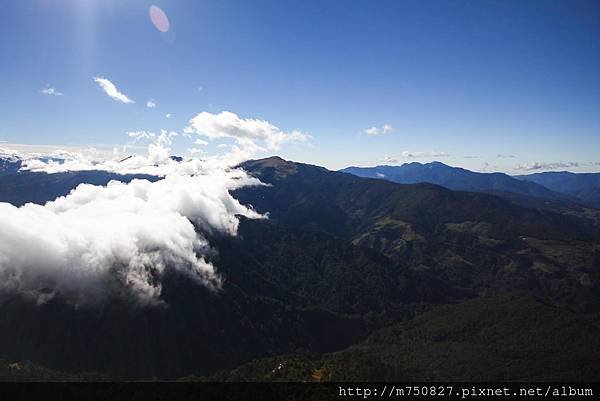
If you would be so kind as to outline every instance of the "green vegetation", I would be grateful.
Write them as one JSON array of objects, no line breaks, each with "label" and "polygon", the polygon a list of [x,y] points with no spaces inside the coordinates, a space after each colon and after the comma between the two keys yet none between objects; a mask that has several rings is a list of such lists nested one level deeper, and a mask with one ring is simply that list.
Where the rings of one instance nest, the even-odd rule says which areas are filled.
[{"label": "green vegetation", "polygon": [[0,382],[20,382],[24,381],[43,382],[66,381],[70,382],[89,381],[103,381],[109,379],[105,375],[90,373],[70,374],[46,368],[28,361],[10,363],[0,359]]},{"label": "green vegetation", "polygon": [[321,358],[310,358],[297,355],[260,359],[228,372],[223,372],[199,380],[221,381],[523,381],[598,381],[600,377],[600,327],[572,312],[554,307],[534,298],[498,296],[482,298],[454,304],[435,307],[406,322],[376,331],[363,342],[340,352],[325,355]]}]

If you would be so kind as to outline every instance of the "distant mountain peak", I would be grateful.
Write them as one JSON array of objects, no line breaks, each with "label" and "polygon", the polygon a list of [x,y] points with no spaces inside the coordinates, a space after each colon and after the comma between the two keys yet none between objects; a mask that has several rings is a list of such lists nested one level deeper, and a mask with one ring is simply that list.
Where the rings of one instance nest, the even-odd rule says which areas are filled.
[{"label": "distant mountain peak", "polygon": [[426,163],[416,162],[418,161],[412,161],[414,162],[409,162],[398,165],[392,165],[388,164],[384,165],[378,165],[374,167],[367,167],[351,166],[341,170],[342,171],[349,169],[354,169],[375,168],[387,168],[392,169],[404,167],[424,167],[426,168],[439,167],[451,169],[463,169],[458,167],[453,167],[439,161],[434,161]]},{"label": "distant mountain peak", "polygon": [[452,167],[447,165],[439,161],[434,161],[430,162],[423,165],[436,166],[441,166],[445,167],[454,168]]},{"label": "distant mountain peak", "polygon": [[362,177],[384,179],[394,182],[404,184],[429,183],[439,185],[454,190],[494,193],[498,195],[505,193],[511,193],[547,199],[575,202],[576,198],[563,194],[539,184],[518,179],[503,173],[483,173],[471,171],[463,168],[450,166],[438,161],[434,161],[426,164],[415,162],[407,163],[397,166],[357,167],[350,167],[339,171]]}]

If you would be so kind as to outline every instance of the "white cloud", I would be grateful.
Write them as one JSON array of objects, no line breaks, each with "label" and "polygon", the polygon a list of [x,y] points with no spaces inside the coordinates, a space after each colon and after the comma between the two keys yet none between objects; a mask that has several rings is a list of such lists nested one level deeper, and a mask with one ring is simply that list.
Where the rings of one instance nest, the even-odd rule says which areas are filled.
[{"label": "white cloud", "polygon": [[146,104],[147,108],[156,108],[157,106],[157,104],[155,100],[153,99],[149,99]]},{"label": "white cloud", "polygon": [[376,127],[371,127],[364,130],[364,132],[368,135],[372,136],[376,136],[380,134],[380,132],[378,128]]},{"label": "white cloud", "polygon": [[517,157],[511,154],[499,154],[498,153],[497,158],[514,158]]},{"label": "white cloud", "polygon": [[53,87],[47,86],[49,87],[47,87],[43,89],[39,92],[45,95],[56,96],[63,96],[64,94],[58,91]]},{"label": "white cloud", "polygon": [[[238,214],[257,219],[262,217],[233,198],[228,191],[248,185],[260,185],[259,181],[241,170],[224,167],[214,160],[204,161],[193,159],[177,162],[169,158],[170,150],[159,143],[168,142],[173,133],[163,131],[151,145],[147,156],[133,156],[122,162],[114,161],[93,164],[88,160],[66,161],[61,165],[66,169],[79,169],[83,167],[120,172],[163,173],[160,181],[134,180],[128,184],[113,181],[105,187],[81,184],[68,195],[42,205],[29,204],[19,207],[0,202],[0,285],[0,290],[18,293],[42,303],[59,294],[75,305],[94,303],[117,296],[131,297],[142,305],[160,302],[162,279],[168,271],[176,271],[209,288],[218,288],[222,280],[210,260],[215,252],[208,243],[207,234],[213,231],[235,236],[238,225]],[[38,160],[37,164],[30,160],[34,170],[51,172],[52,161]],[[36,245],[36,252],[29,252],[32,243]]]},{"label": "white cloud", "polygon": [[182,130],[182,134],[181,135],[186,138],[191,139],[192,139],[192,135],[194,134],[194,130],[191,127],[187,126]]},{"label": "white cloud", "polygon": [[172,118],[172,114],[170,113],[168,113],[164,116],[168,119],[171,119]]},{"label": "white cloud", "polygon": [[[149,158],[152,163],[160,162],[166,160],[170,157],[170,150],[169,146],[172,145],[173,139],[180,135],[176,132],[172,131],[171,132],[161,129],[160,135],[153,132],[144,130],[127,132],[127,135],[134,140],[128,144],[130,146],[140,142],[151,142],[148,146]],[[105,167],[110,170],[115,170],[112,166]],[[142,157],[142,163],[144,162]]]},{"label": "white cloud", "polygon": [[176,132],[172,131],[169,132],[165,130],[161,130],[161,133],[158,138],[159,143],[170,145],[172,142],[172,138],[179,136],[180,135]]},{"label": "white cloud", "polygon": [[107,147],[98,149],[91,146],[81,147],[46,145],[11,144],[7,144],[5,149],[0,148],[0,157],[4,158],[7,152],[11,157],[16,158],[21,161],[24,169],[30,169],[41,166],[48,167],[49,171],[54,166],[58,166],[64,163],[76,165],[81,165],[80,160],[104,160],[108,158],[114,157],[114,149]]},{"label": "white cloud", "polygon": [[[428,158],[443,157],[447,157],[450,155],[446,152],[434,151],[404,151],[400,153],[400,157],[405,158]],[[388,163],[399,163],[399,158],[392,156],[386,156],[379,162]]]},{"label": "white cloud", "polygon": [[575,162],[557,162],[551,163],[533,162],[528,163],[516,165],[514,169],[517,170],[529,171],[540,170],[554,170],[564,168],[568,168],[579,167],[579,163]]},{"label": "white cloud", "polygon": [[207,112],[201,112],[197,116],[190,120],[190,126],[196,134],[207,137],[210,140],[226,138],[231,138],[235,140],[237,144],[242,147],[239,150],[250,154],[259,151],[265,151],[263,144],[269,150],[278,150],[282,144],[289,142],[304,142],[310,138],[310,136],[299,131],[284,132],[279,128],[272,124],[264,120],[254,119],[244,119],[231,112],[224,111],[218,114],[214,114]]},{"label": "white cloud", "polygon": [[127,104],[136,103],[126,95],[120,92],[114,84],[109,80],[103,77],[93,77],[94,81],[99,85],[108,96],[115,100]]},{"label": "white cloud", "polygon": [[385,156],[384,158],[380,160],[381,162],[388,163],[397,163],[398,161],[398,159],[390,156]]},{"label": "white cloud", "polygon": [[[199,135],[190,125],[180,133],[162,130],[158,133],[144,130],[126,132],[131,141],[118,148],[111,146],[103,150],[101,155],[98,150],[91,153],[90,149],[70,148],[69,152],[64,152],[54,146],[9,145],[12,148],[18,146],[21,151],[23,169],[36,172],[57,173],[71,171],[105,170],[123,174],[148,174],[162,177],[172,173],[180,173],[182,166],[192,166],[193,162],[178,163],[171,160],[170,146],[175,137],[192,140],[192,135]],[[249,121],[267,125],[272,130],[265,132],[259,132],[255,139],[248,139],[242,135],[233,143],[221,143],[216,146],[228,151],[215,155],[203,155],[203,161],[221,168],[230,168],[252,157],[257,150],[265,150],[254,142],[257,141],[265,142],[272,148],[289,141],[305,141],[309,136],[298,132],[286,133],[264,121],[238,119],[244,129],[251,131],[246,125]],[[210,142],[200,138],[196,138],[194,145],[205,146]],[[213,135],[209,140],[216,137],[229,138],[228,132],[221,134],[211,131]],[[147,149],[149,154],[140,157],[140,150]],[[189,174],[194,174],[193,169],[186,168]],[[218,118],[224,114],[210,116]],[[147,146],[140,146],[145,142]]]},{"label": "white cloud", "polygon": [[439,151],[415,151],[413,152],[409,151],[403,151],[401,154],[402,157],[411,158],[421,158],[442,157],[448,157],[449,155],[448,153]]},{"label": "white cloud", "polygon": [[386,134],[390,133],[394,131],[394,129],[391,125],[387,124],[385,124],[380,128],[374,126],[369,128],[368,128],[363,131],[366,134],[370,136],[377,136]]},{"label": "white cloud", "polygon": [[147,139],[149,140],[156,137],[156,134],[153,133],[148,131],[142,131],[131,131],[126,133],[130,138],[134,138],[136,140],[140,140]]},{"label": "white cloud", "polygon": [[390,133],[394,131],[394,129],[391,125],[387,124],[386,124],[382,126],[382,133],[385,134]]}]

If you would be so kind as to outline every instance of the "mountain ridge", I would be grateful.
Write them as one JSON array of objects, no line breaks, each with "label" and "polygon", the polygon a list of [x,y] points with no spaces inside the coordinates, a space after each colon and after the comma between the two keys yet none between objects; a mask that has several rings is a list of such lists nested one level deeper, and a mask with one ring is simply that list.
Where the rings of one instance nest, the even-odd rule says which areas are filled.
[{"label": "mountain ridge", "polygon": [[574,173],[566,171],[558,172],[547,172],[516,176],[514,177],[526,181],[533,182],[546,187],[552,190],[561,192],[581,199],[588,204],[600,209],[600,173]]},{"label": "mountain ridge", "polygon": [[488,173],[474,172],[463,168],[450,166],[438,161],[424,164],[417,162],[406,163],[399,166],[382,165],[373,167],[348,167],[338,171],[349,173],[362,177],[383,179],[402,184],[411,184],[425,182],[436,184],[450,189],[483,192],[509,192],[551,200],[569,202],[578,202],[577,198],[569,195],[554,191],[538,183],[521,180],[501,172]]}]

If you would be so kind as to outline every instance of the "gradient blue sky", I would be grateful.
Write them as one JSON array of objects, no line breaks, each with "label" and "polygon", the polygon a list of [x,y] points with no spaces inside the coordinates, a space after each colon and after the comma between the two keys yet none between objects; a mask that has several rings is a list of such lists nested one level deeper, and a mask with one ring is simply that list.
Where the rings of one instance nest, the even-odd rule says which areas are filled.
[{"label": "gradient blue sky", "polygon": [[[435,160],[478,170],[514,171],[515,165],[538,162],[541,170],[567,163],[579,163],[572,171],[600,171],[600,126],[600,1],[371,1],[87,0],[8,0],[1,3],[3,20],[0,32],[2,90],[0,94],[0,140],[9,144],[37,144],[110,147],[126,142],[126,131],[163,129],[181,131],[198,112],[230,110],[241,117],[265,119],[286,131],[297,129],[314,137],[309,144],[287,144],[278,152],[282,157],[337,168],[353,165],[377,165],[388,155],[399,162]],[[124,105],[107,97],[93,80],[96,75],[106,77],[137,103]],[[169,16],[171,30],[161,34],[149,21],[149,6],[158,5]],[[394,132],[372,137],[362,132],[368,127],[394,126]],[[50,86],[64,96],[45,95],[39,91]],[[146,108],[146,100],[155,98],[158,108]],[[432,151],[448,153],[445,157],[426,155]],[[174,150],[183,153],[185,145],[176,143]]]}]

